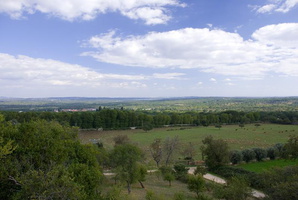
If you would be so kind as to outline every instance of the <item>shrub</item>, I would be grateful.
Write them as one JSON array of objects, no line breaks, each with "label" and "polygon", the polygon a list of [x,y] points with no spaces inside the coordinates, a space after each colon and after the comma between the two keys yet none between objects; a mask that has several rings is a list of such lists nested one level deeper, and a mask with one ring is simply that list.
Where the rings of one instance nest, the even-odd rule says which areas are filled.
[{"label": "shrub", "polygon": [[234,152],[233,150],[230,154],[230,160],[232,164],[236,164],[240,163],[243,159],[243,156],[241,152],[236,150]]},{"label": "shrub", "polygon": [[265,157],[266,159],[267,153],[267,151],[265,149],[259,148],[253,148],[253,152],[254,151],[256,155],[256,160],[258,161],[262,161]]},{"label": "shrub", "polygon": [[255,159],[256,155],[254,151],[251,149],[246,149],[242,151],[243,159],[246,163],[250,162],[250,161]]}]

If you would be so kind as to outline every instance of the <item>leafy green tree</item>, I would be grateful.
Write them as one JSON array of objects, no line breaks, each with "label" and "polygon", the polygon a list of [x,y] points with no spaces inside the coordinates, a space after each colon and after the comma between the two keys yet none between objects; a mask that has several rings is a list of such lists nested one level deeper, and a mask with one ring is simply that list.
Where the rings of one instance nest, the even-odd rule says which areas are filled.
[{"label": "leafy green tree", "polygon": [[188,187],[189,191],[194,192],[197,196],[198,200],[200,197],[201,192],[203,192],[205,186],[205,182],[203,176],[199,175],[190,175],[188,178],[187,185],[187,189]]},{"label": "leafy green tree", "polygon": [[186,179],[189,168],[188,168],[183,164],[175,164],[174,167],[175,174],[175,178],[178,180],[184,181]]},{"label": "leafy green tree", "polygon": [[126,182],[127,186],[128,193],[131,193],[131,184],[136,182],[138,179],[139,175],[137,162],[141,160],[142,158],[142,151],[138,147],[131,144],[121,144],[123,145],[119,145],[115,146],[110,155],[110,158],[113,169],[114,168],[117,175],[122,182]]},{"label": "leafy green tree", "polygon": [[241,178],[233,177],[227,182],[227,186],[225,187],[218,187],[216,191],[215,190],[215,195],[217,198],[231,200],[246,200],[251,194],[251,190],[248,186],[247,182],[243,179]]},{"label": "leafy green tree", "polygon": [[265,157],[266,159],[267,153],[267,151],[265,149],[259,148],[253,148],[253,152],[254,151],[256,155],[256,160],[258,161],[262,161]]},{"label": "leafy green tree", "polygon": [[174,172],[172,168],[168,166],[163,166],[159,168],[160,171],[162,175],[163,179],[164,180],[169,182],[169,186],[171,186],[172,181],[176,179],[175,178]]},{"label": "leafy green tree", "polygon": [[246,149],[242,151],[243,159],[246,163],[247,163],[255,159],[256,157],[256,153],[251,149]]},{"label": "leafy green tree", "polygon": [[243,156],[241,152],[237,150],[233,150],[235,151],[230,152],[230,160],[233,165],[234,163],[234,165],[239,163],[243,160]]},{"label": "leafy green tree", "polygon": [[27,122],[17,125],[8,124],[2,127],[0,131],[0,136],[7,139],[12,140],[17,147],[12,153],[6,156],[2,161],[3,165],[0,165],[0,176],[1,188],[0,199],[74,199],[78,197],[93,199],[100,194],[100,189],[102,177],[101,169],[97,161],[97,147],[90,145],[81,145],[77,137],[78,129],[60,125],[58,122],[49,122],[41,120],[42,121],[35,121]]},{"label": "leafy green tree", "polygon": [[284,146],[284,148],[283,157],[287,159],[297,159],[298,157],[298,136],[292,135],[290,136],[289,137],[289,138],[287,142]]},{"label": "leafy green tree", "polygon": [[271,158],[270,159],[270,160],[274,160],[277,156],[278,154],[278,150],[277,149],[273,147],[269,147],[268,149],[267,147],[267,157]]},{"label": "leafy green tree", "polygon": [[223,141],[225,140],[219,139],[215,140],[212,136],[209,136],[202,140],[203,144],[203,151],[205,162],[208,168],[212,170],[224,165],[228,163],[229,161],[229,148],[227,142]]},{"label": "leafy green tree", "polygon": [[147,122],[148,123],[145,123],[143,124],[142,129],[146,132],[147,132],[153,129],[153,125],[152,124]]},{"label": "leafy green tree", "polygon": [[146,176],[148,172],[147,173],[147,169],[144,165],[138,164],[137,169],[138,175],[137,179],[140,184],[142,188],[146,188],[145,187],[143,183],[146,179]]},{"label": "leafy green tree", "polygon": [[262,183],[261,185],[261,189],[265,192],[267,196],[266,198],[270,200],[294,200],[298,199],[298,194],[297,190],[298,184],[298,166],[286,166],[288,167],[280,168],[275,168],[267,171],[261,174],[260,173],[259,179]]}]

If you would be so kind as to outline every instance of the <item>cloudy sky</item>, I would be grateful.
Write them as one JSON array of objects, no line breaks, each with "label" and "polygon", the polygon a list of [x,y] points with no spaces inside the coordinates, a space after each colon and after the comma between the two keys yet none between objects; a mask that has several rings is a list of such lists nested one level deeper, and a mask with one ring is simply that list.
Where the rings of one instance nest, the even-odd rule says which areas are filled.
[{"label": "cloudy sky", "polygon": [[129,0],[0,0],[0,96],[11,97],[163,97],[199,96],[298,96],[298,0]]}]

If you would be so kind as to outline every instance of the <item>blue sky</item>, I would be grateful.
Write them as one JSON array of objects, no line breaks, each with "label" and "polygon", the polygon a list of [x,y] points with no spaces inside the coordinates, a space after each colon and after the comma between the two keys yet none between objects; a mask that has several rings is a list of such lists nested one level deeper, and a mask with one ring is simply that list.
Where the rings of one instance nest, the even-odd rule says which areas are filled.
[{"label": "blue sky", "polygon": [[86,97],[168,97],[191,96],[246,96],[251,97],[274,96],[298,96],[298,0],[173,0],[59,0],[0,0],[0,96],[13,97],[67,97],[71,96]]}]

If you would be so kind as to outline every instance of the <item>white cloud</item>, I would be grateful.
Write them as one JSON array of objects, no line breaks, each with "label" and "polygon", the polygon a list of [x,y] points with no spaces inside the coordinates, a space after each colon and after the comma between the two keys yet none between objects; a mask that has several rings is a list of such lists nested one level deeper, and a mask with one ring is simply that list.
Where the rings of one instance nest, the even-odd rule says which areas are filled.
[{"label": "white cloud", "polygon": [[276,9],[276,5],[272,4],[267,4],[269,5],[265,5],[257,9],[257,12],[260,13],[264,13],[271,12],[275,7]]},{"label": "white cloud", "polygon": [[181,80],[182,78],[179,76],[183,76],[186,74],[182,73],[163,73],[165,74],[158,73],[154,73],[153,76],[154,78],[159,79],[170,79],[174,80],[173,79],[177,80]]},{"label": "white cloud", "polygon": [[283,47],[296,48],[298,47],[298,23],[284,23],[282,24],[268,25],[257,30],[253,33],[252,37],[262,43],[279,47]]},{"label": "white cloud", "polygon": [[164,24],[171,18],[166,8],[167,6],[183,7],[186,5],[181,3],[177,0],[109,0],[62,0],[64,1],[58,0],[0,0],[0,13],[7,13],[11,17],[16,19],[21,18],[26,14],[34,14],[36,11],[47,14],[64,19],[65,20],[72,21],[76,19],[85,20],[91,20],[95,18],[100,14],[104,14],[107,12],[118,12],[127,17],[134,19],[139,19],[144,20],[146,24],[152,25],[157,24]]},{"label": "white cloud", "polygon": [[216,83],[218,81],[214,78],[210,78],[209,81]]},{"label": "white cloud", "polygon": [[[272,72],[284,73],[291,76],[290,70],[279,70],[285,68],[289,68],[284,63],[298,63],[298,40],[297,36],[298,26],[297,22],[290,24],[281,24],[266,26],[255,31],[252,36],[253,40],[244,40],[238,33],[232,33],[217,29],[213,30],[207,29],[186,28],[167,32],[152,32],[145,35],[122,37],[117,36],[114,31],[93,37],[88,40],[86,45],[97,50],[96,51],[81,53],[85,56],[91,56],[101,62],[111,63],[128,66],[158,68],[179,68],[183,69],[192,68],[196,68],[204,72],[222,74],[228,76],[236,76],[248,79],[260,79]],[[290,67],[294,71],[294,67]]]},{"label": "white cloud", "polygon": [[83,67],[79,65],[75,65],[53,60],[47,59],[38,59],[25,56],[19,56],[15,57],[7,54],[0,53],[0,80],[2,84],[6,85],[11,87],[15,85],[21,85],[25,87],[40,85],[45,86],[85,86],[89,87],[109,85],[114,86],[112,85],[122,80],[131,81],[132,84],[136,81],[141,81],[147,79],[148,77],[141,75],[132,75],[110,74],[99,73],[87,68]]},{"label": "white cloud", "polygon": [[269,0],[270,3],[263,6],[253,6],[254,10],[259,13],[269,13],[274,11],[275,12],[279,12],[286,13],[288,12],[296,6],[298,5],[298,0],[279,0],[275,1]]}]

